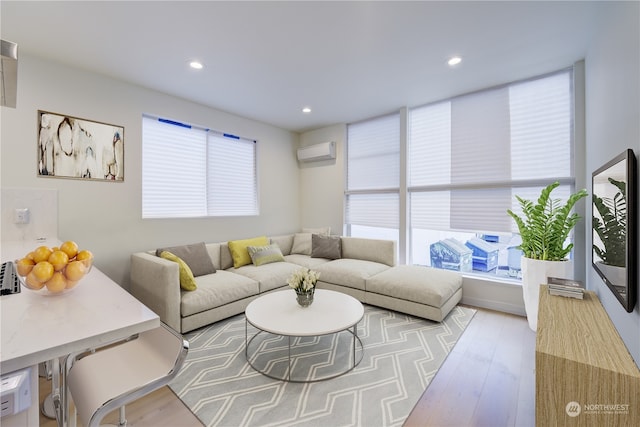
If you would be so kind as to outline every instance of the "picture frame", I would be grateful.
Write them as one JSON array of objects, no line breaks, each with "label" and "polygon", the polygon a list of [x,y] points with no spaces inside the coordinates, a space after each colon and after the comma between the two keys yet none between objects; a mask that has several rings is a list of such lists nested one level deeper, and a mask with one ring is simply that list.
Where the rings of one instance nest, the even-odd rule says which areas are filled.
[{"label": "picture frame", "polygon": [[632,149],[626,150],[593,172],[592,177],[592,266],[627,312],[633,312],[637,299],[637,221],[637,171],[635,155]]},{"label": "picture frame", "polygon": [[49,177],[118,182],[124,182],[124,127],[120,126],[42,110],[38,110],[37,131],[37,172],[39,177]]}]

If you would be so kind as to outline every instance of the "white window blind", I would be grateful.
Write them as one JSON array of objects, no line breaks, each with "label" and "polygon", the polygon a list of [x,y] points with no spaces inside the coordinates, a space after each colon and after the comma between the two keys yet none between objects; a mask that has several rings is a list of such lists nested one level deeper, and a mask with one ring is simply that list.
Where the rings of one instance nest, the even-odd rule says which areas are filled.
[{"label": "white window blind", "polygon": [[170,218],[233,215],[256,215],[258,211],[257,182],[255,141],[248,140],[173,121],[144,116],[142,122],[143,126],[142,165],[142,218]]},{"label": "white window blind", "polygon": [[209,190],[207,199],[209,208],[208,213],[213,216],[229,216],[256,215],[258,203],[255,156],[255,142],[228,135],[210,133],[208,139],[209,144],[208,157],[208,168],[209,172],[208,185]]},{"label": "white window blind", "polygon": [[397,193],[379,193],[349,194],[346,199],[347,215],[347,224],[354,225],[395,229],[399,229],[399,194]]},{"label": "white window blind", "polygon": [[395,189],[399,188],[399,138],[400,126],[398,113],[364,122],[348,125],[348,157],[347,186],[348,190]]},{"label": "white window blind", "polygon": [[347,164],[347,187],[345,205],[345,220],[347,225],[360,225],[384,228],[399,228],[399,188],[400,166],[400,123],[399,114],[394,114],[354,124],[348,125]]},{"label": "white window blind", "polygon": [[463,96],[448,101],[410,110],[409,148],[409,164],[410,218],[412,227],[442,230],[489,231],[516,231],[514,223],[506,213],[507,209],[519,210],[514,195],[535,199],[543,187],[557,179],[563,184],[553,195],[567,197],[574,184],[572,161],[572,71],[564,71],[550,76]]}]

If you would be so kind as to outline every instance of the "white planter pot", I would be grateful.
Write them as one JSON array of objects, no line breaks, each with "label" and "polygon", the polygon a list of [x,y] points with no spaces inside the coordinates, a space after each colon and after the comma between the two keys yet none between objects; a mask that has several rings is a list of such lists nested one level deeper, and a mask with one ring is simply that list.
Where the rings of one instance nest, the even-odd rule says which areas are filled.
[{"label": "white planter pot", "polygon": [[547,277],[556,277],[569,279],[573,279],[573,266],[571,261],[541,261],[523,257],[521,261],[523,293],[525,308],[530,329],[536,332],[537,328],[537,322],[539,299],[539,294],[540,284],[547,284]]}]

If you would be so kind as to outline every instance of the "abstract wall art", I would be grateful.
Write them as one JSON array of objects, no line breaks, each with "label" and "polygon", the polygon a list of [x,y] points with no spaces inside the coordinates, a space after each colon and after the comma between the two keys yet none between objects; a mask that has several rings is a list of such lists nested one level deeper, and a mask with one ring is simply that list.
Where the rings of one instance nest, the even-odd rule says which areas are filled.
[{"label": "abstract wall art", "polygon": [[51,177],[71,178],[120,182],[124,181],[124,127],[39,110],[38,115],[38,137],[37,146],[38,176]]}]

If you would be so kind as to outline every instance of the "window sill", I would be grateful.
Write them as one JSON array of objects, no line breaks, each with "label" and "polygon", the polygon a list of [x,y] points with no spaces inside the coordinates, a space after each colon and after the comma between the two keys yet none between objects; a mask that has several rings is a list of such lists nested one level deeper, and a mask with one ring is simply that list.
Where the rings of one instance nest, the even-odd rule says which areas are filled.
[{"label": "window sill", "polygon": [[463,278],[494,283],[511,287],[515,287],[522,288],[522,283],[521,279],[519,279],[508,277],[489,274],[475,273],[462,273]]}]

